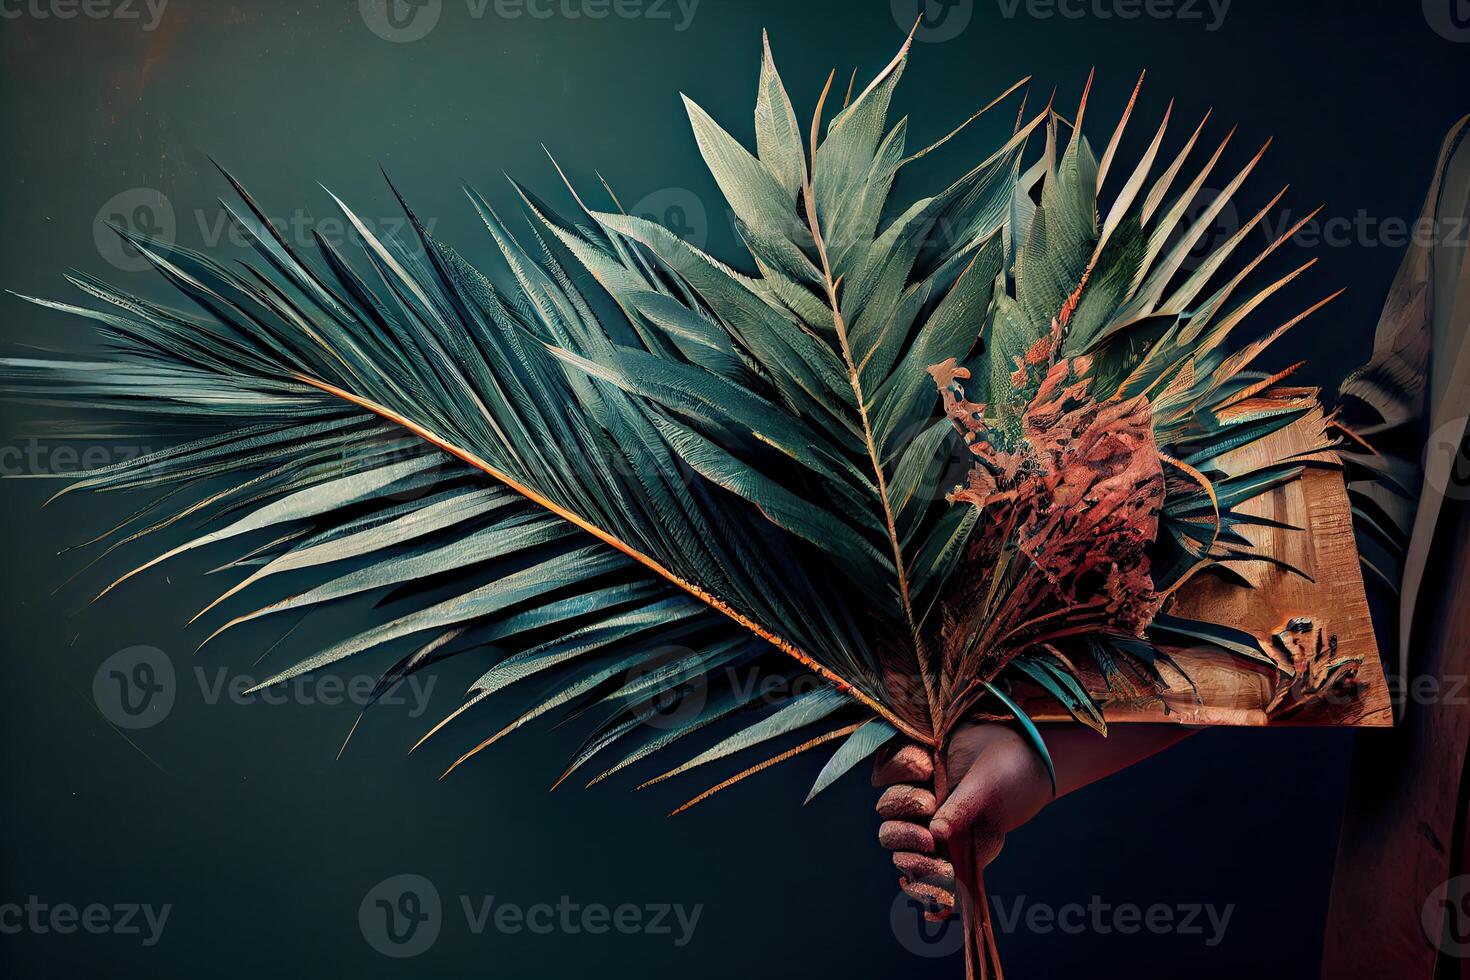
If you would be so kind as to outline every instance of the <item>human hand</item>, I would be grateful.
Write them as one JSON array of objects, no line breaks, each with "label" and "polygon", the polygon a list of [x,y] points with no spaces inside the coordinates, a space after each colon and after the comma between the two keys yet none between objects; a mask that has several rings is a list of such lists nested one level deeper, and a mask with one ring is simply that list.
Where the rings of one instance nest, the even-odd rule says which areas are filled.
[{"label": "human hand", "polygon": [[886,788],[876,807],[884,820],[879,830],[879,843],[893,854],[903,891],[925,904],[929,919],[944,919],[955,902],[955,871],[952,861],[956,853],[972,855],[976,874],[999,855],[1007,834],[1028,821],[1051,800],[1136,763],[1192,734],[1196,730],[1174,725],[1134,724],[1116,727],[1107,738],[1081,725],[1046,726],[1044,735],[1058,775],[1055,794],[1043,761],[1019,731],[999,723],[972,723],[957,728],[946,747],[944,774],[948,792],[941,804],[934,798],[934,758],[928,749],[909,743],[879,754],[874,766],[873,785]]},{"label": "human hand", "polygon": [[1019,732],[1004,724],[980,723],[959,727],[950,739],[944,759],[944,774],[950,791],[940,803],[933,789],[935,770],[933,755],[920,745],[908,744],[877,758],[873,778],[874,786],[886,788],[876,807],[884,820],[879,830],[879,843],[893,854],[903,891],[923,903],[929,919],[947,918],[955,903],[955,869],[948,857],[958,846],[969,850],[977,873],[999,855],[1007,833],[1029,820],[1054,797],[1050,776],[1040,756]]}]

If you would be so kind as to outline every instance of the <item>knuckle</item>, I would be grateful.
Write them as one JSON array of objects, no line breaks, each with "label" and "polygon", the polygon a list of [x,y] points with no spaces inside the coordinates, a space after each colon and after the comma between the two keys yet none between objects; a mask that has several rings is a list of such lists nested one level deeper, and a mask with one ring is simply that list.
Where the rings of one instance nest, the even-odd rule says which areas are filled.
[{"label": "knuckle", "polygon": [[935,798],[933,793],[926,789],[906,784],[897,784],[887,788],[878,800],[876,807],[879,814],[886,818],[907,819],[931,817],[935,811]]},{"label": "knuckle", "polygon": [[928,829],[912,822],[897,820],[887,820],[880,825],[878,835],[880,846],[889,851],[910,851],[923,854],[932,854],[935,849],[934,839]]},{"label": "knuckle", "polygon": [[892,860],[894,864],[903,875],[911,880],[952,889],[955,876],[953,865],[949,861],[931,856],[909,852],[898,852],[893,855]]}]

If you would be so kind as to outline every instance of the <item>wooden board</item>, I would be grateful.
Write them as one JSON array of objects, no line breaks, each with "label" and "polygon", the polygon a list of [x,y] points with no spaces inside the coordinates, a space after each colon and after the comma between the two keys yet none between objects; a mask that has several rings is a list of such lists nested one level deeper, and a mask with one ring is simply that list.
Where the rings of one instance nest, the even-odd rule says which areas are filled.
[{"label": "wooden board", "polygon": [[[1264,655],[1279,664],[1259,663],[1206,645],[1164,646],[1185,674],[1162,668],[1170,686],[1162,691],[1110,689],[1096,670],[1076,664],[1084,684],[1102,706],[1108,723],[1139,722],[1246,726],[1297,725],[1391,726],[1392,700],[1378,654],[1354,538],[1350,505],[1340,469],[1311,467],[1299,478],[1239,506],[1235,509],[1307,529],[1302,531],[1255,527],[1241,529],[1259,552],[1272,554],[1307,573],[1313,580],[1264,562],[1238,563],[1232,568],[1252,583],[1251,589],[1205,571],[1181,586],[1165,611],[1172,615],[1228,625],[1254,636]],[[1337,464],[1335,453],[1318,450],[1325,444],[1323,412],[1317,407],[1275,435],[1223,456],[1220,467],[1231,473],[1303,453],[1306,459]],[[1049,695],[1018,683],[1016,693],[1023,707],[1038,721],[1064,721],[1069,717]],[[1312,692],[1305,676],[1329,663],[1357,660],[1355,682]],[[1310,389],[1295,389],[1281,394],[1316,395]],[[1302,656],[1316,661],[1303,671]],[[1287,690],[1300,679],[1300,693]]]}]

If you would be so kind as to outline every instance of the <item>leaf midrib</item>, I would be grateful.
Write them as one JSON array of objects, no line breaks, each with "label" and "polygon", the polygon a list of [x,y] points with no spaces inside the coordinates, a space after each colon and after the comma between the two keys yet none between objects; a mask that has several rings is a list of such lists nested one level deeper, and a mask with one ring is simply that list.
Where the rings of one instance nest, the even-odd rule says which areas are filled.
[{"label": "leaf midrib", "polygon": [[873,711],[909,737],[926,744],[932,744],[931,737],[900,718],[888,707],[786,639],[772,632],[698,585],[677,575],[655,559],[498,469],[469,450],[445,439],[418,423],[383,405],[326,382],[296,373],[297,381],[344,400],[406,429],[443,451],[490,476],[524,497],[623,553],[659,576],[768,642],[838,689]]}]

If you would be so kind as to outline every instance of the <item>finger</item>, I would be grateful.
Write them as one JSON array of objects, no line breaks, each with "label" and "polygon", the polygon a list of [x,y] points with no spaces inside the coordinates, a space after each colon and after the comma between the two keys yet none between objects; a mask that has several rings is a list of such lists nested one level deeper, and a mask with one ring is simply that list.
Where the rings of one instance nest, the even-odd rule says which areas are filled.
[{"label": "finger", "polygon": [[952,912],[955,900],[953,891],[928,882],[917,881],[902,877],[900,881],[900,887],[903,892],[923,904],[926,910],[926,917],[933,921],[942,920]]},{"label": "finger", "polygon": [[879,799],[876,807],[879,815],[887,819],[904,819],[927,818],[933,815],[936,809],[935,796],[930,790],[906,784],[897,784],[888,787]]},{"label": "finger", "polygon": [[939,808],[929,824],[936,841],[943,842],[959,829],[971,829],[975,834],[990,833],[1002,834],[1023,822],[1045,804],[1049,784],[1041,765],[1024,745],[1003,743],[982,751],[959,784]]},{"label": "finger", "polygon": [[924,854],[932,854],[935,849],[935,841],[929,830],[917,824],[905,821],[889,820],[881,824],[878,835],[880,846],[889,851],[909,851]]},{"label": "finger", "polygon": [[973,827],[987,808],[998,804],[997,795],[994,791],[994,778],[981,761],[977,760],[935,813],[929,824],[930,830],[935,839],[941,843],[948,841],[952,836]]},{"label": "finger", "polygon": [[907,879],[931,883],[952,889],[955,875],[954,868],[950,862],[941,858],[910,852],[896,852],[892,859],[894,864]]},{"label": "finger", "polygon": [[909,744],[902,747],[890,757],[877,763],[872,780],[874,786],[885,786],[898,783],[920,784],[931,782],[933,775],[933,760],[929,753],[918,745]]}]

